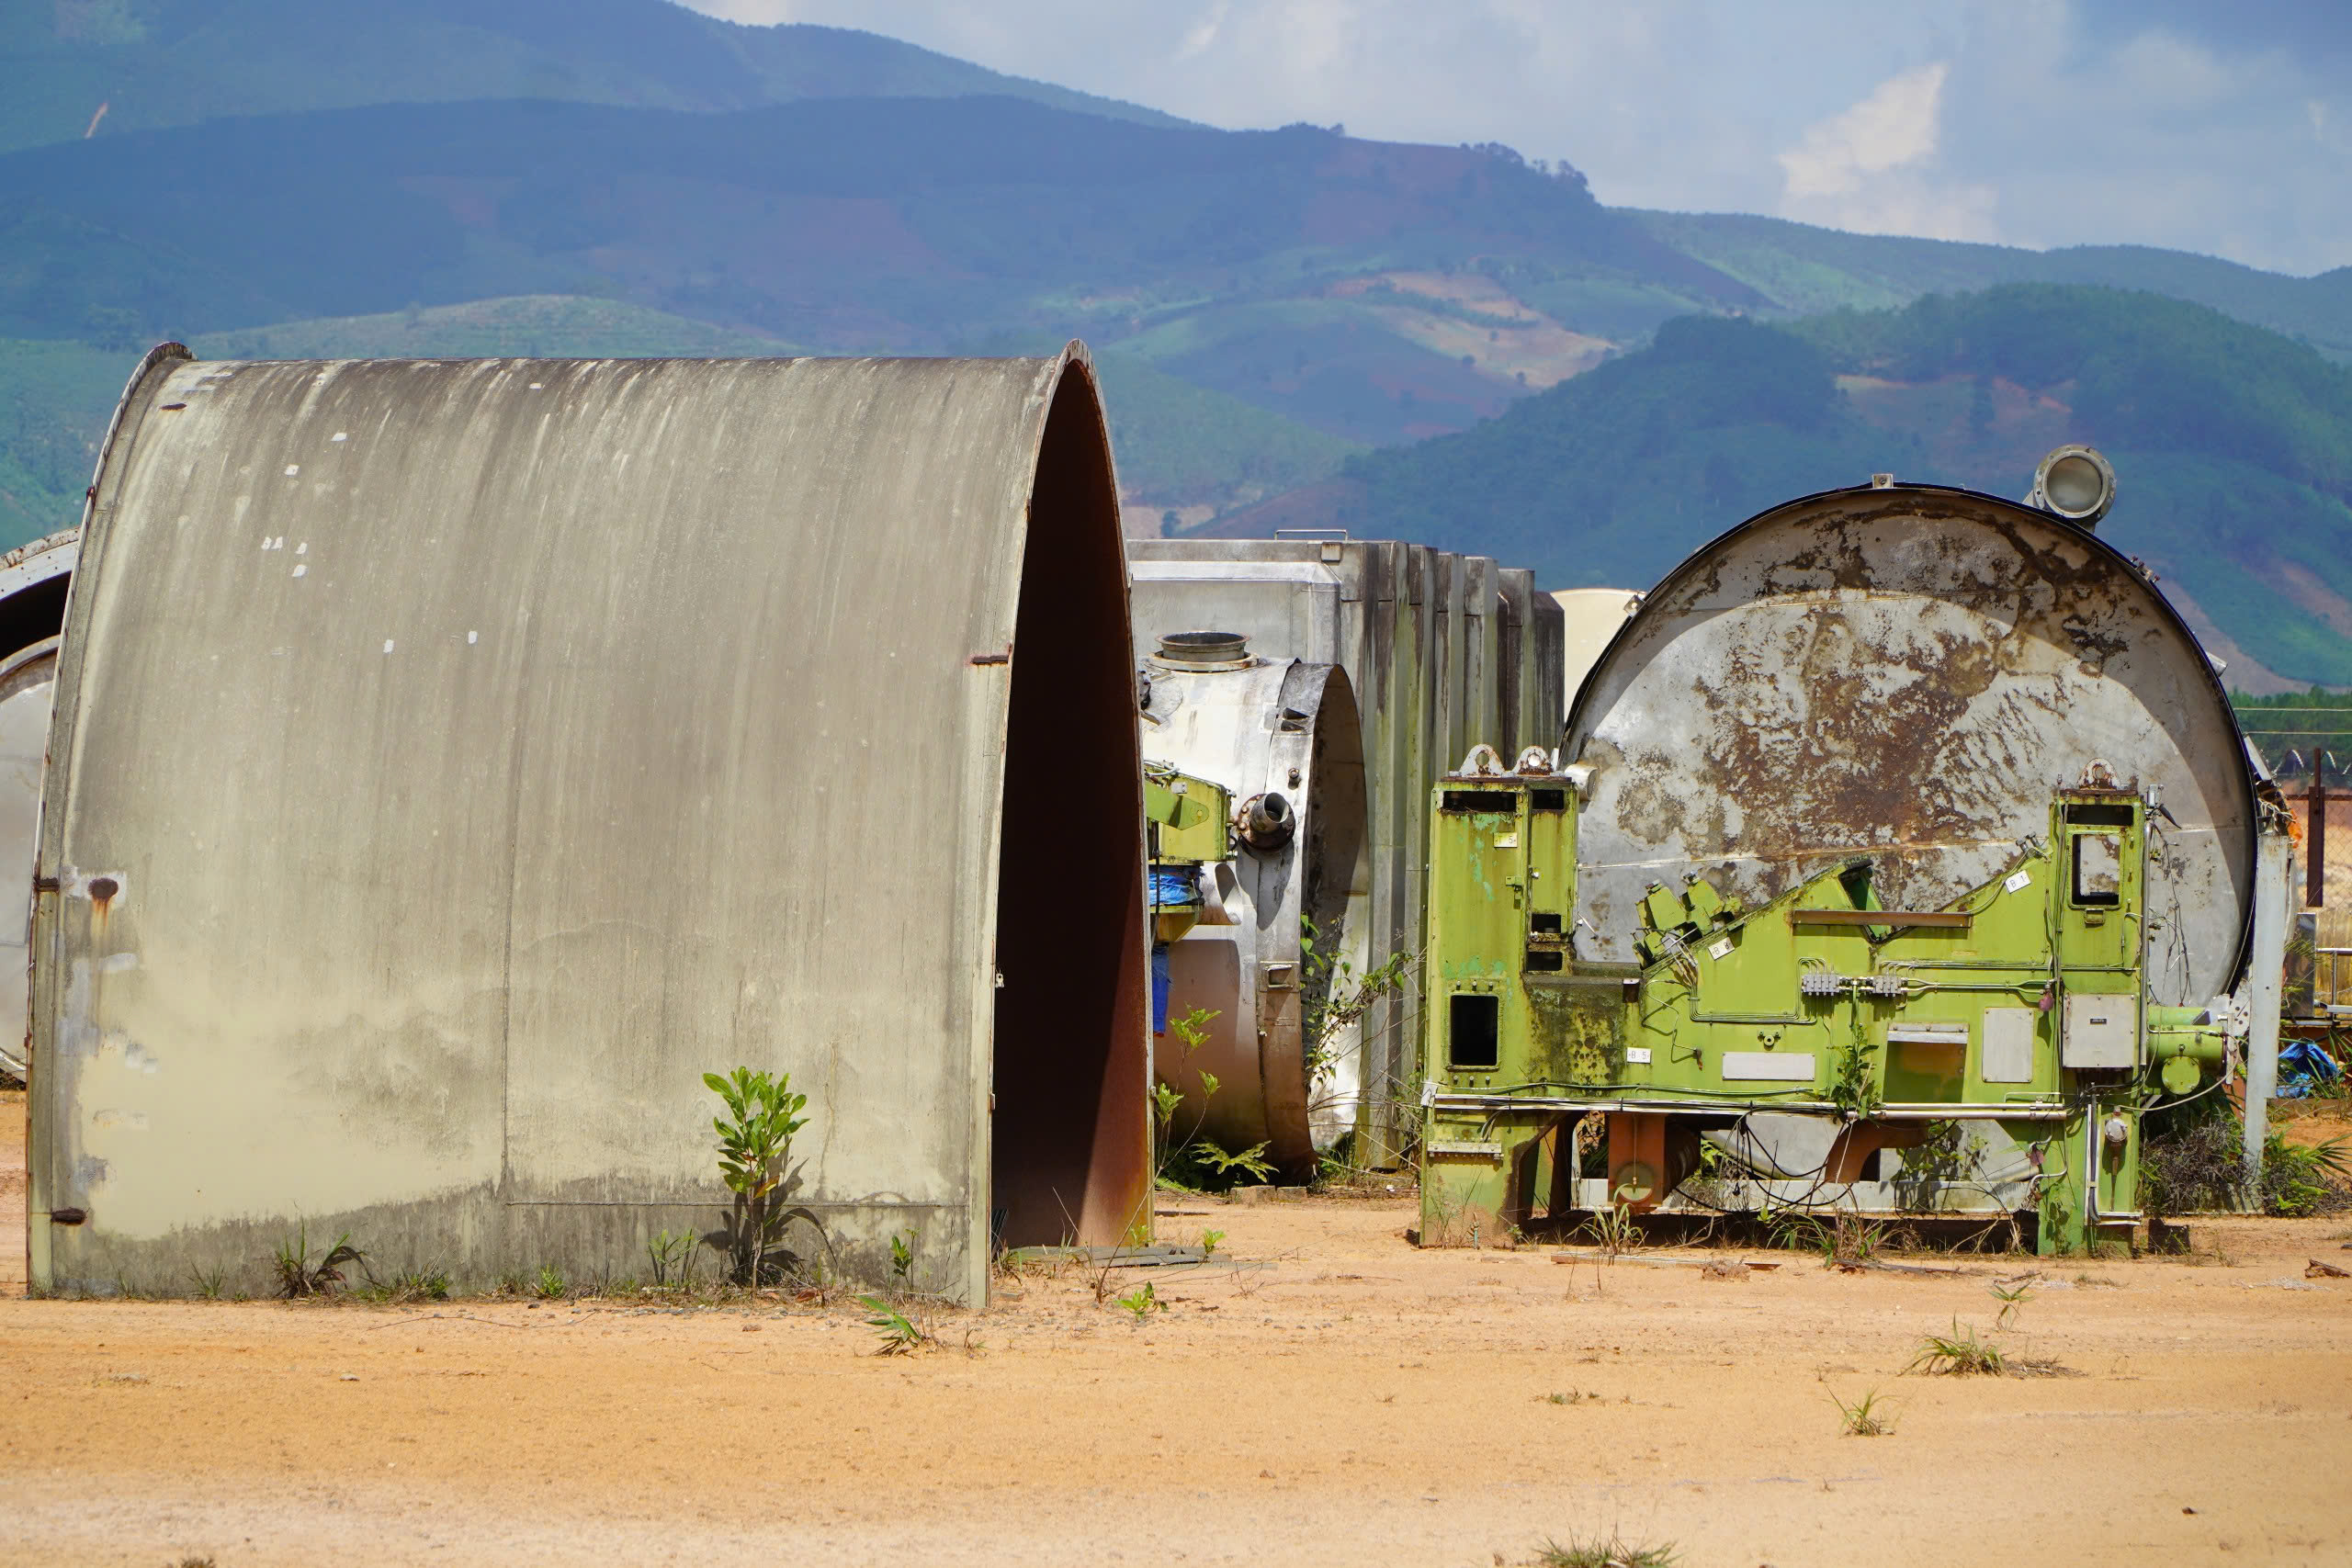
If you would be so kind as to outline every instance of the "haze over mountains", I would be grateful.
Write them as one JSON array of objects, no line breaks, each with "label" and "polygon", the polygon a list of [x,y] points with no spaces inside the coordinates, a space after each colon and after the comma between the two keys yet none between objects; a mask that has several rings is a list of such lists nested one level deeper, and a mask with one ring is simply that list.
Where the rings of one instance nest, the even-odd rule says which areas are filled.
[{"label": "haze over mountains", "polygon": [[[2021,492],[2023,450],[2049,432],[2121,432],[2124,498],[2111,530],[2154,529],[2142,550],[2246,659],[2283,681],[2352,681],[2351,513],[2329,410],[2352,355],[2352,268],[2301,280],[2175,252],[2113,246],[2048,253],[1841,233],[1763,219],[1607,209],[1573,170],[1527,164],[1507,149],[1374,144],[1319,128],[1218,131],[840,28],[732,27],[653,0],[0,0],[0,525],[12,542],[70,522],[97,431],[139,349],[176,335],[209,353],[989,353],[1045,350],[1082,335],[1103,367],[1133,527],[1197,526],[1300,488],[1322,487],[1261,514],[1332,514],[1536,563],[1553,587],[1609,577],[1637,586],[1758,503],[1890,468]],[[2095,355],[2040,358],[2031,324],[2095,322],[2132,365],[2203,367],[2159,425],[2079,393]],[[2157,295],[1987,295],[1957,339],[1910,316],[1797,319],[2019,282],[2101,286]],[[1770,338],[1659,329],[1690,315],[1796,322]],[[1753,403],[1710,413],[1707,388],[1749,387]],[[2197,422],[2228,392],[2233,424],[2211,439]]]}]

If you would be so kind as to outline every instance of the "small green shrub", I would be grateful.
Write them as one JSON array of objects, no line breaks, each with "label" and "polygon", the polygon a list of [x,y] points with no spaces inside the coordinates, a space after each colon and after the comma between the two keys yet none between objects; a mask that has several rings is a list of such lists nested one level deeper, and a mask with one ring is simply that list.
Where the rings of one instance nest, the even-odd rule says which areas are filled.
[{"label": "small green shrub", "polygon": [[541,1300],[561,1300],[567,1293],[567,1282],[562,1273],[550,1266],[542,1266],[530,1288],[530,1293]]},{"label": "small green shrub", "polygon": [[713,1120],[723,1181],[735,1195],[729,1236],[735,1284],[750,1287],[778,1281],[795,1259],[780,1246],[784,1231],[794,1219],[804,1219],[822,1235],[821,1221],[806,1207],[786,1207],[782,1201],[790,1189],[790,1153],[793,1135],[808,1124],[800,1114],[808,1097],[791,1091],[788,1074],[775,1074],[739,1066],[729,1077],[706,1073],[705,1084],[724,1101],[729,1115]]}]

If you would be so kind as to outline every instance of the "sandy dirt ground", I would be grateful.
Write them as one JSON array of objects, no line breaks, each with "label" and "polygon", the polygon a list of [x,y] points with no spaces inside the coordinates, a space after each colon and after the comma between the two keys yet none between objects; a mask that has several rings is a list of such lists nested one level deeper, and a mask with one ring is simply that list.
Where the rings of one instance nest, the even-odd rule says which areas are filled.
[{"label": "sandy dirt ground", "polygon": [[[1835,1273],[1803,1254],[1657,1250],[1610,1265],[1555,1262],[1551,1250],[1419,1252],[1404,1243],[1404,1203],[1312,1200],[1250,1206],[1186,1201],[1159,1223],[1169,1241],[1222,1229],[1231,1266],[1122,1273],[1114,1294],[1151,1280],[1165,1308],[1138,1324],[1075,1270],[1008,1279],[987,1311],[935,1314],[941,1349],[887,1359],[853,1307],[675,1310],[618,1301],[418,1306],[0,1301],[0,1562],[176,1564],[558,1562],[1483,1564],[1527,1562],[1546,1540],[1614,1532],[1698,1565],[1979,1564],[2008,1561],[2021,1541],[2047,1562],[2352,1562],[2352,1280],[2305,1279],[2308,1258],[2352,1267],[2346,1220],[2200,1222],[2190,1260],[1920,1259],[1961,1273]],[[1958,1323],[1995,1335],[1995,1276],[2040,1275],[2001,1340],[2014,1355],[2055,1359],[2069,1375],[1968,1379],[1905,1374],[1925,1335]],[[1893,1415],[1892,1436],[1845,1437],[1834,1401],[1876,1392]],[[1716,1280],[1696,1266],[1713,1258],[1777,1264]]]}]

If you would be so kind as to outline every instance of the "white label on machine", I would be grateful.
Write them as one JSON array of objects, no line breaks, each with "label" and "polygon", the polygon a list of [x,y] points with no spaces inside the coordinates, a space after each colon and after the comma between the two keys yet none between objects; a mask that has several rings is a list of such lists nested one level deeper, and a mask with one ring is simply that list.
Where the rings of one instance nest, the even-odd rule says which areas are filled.
[{"label": "white label on machine", "polygon": [[1987,1009],[1984,1013],[1980,1066],[1982,1078],[1985,1083],[2029,1084],[2034,1077],[2034,1052],[2039,1010],[2026,1007]]},{"label": "white label on machine", "polygon": [[1968,1028],[1964,1022],[1917,1021],[1889,1027],[1887,1037],[1890,1043],[1914,1043],[1965,1046],[1968,1037]]},{"label": "white label on machine", "polygon": [[1518,847],[1519,841],[1517,834],[1513,833],[1498,834],[1493,842],[1497,849],[1512,849]]},{"label": "white label on machine", "polygon": [[1815,1077],[1815,1057],[1810,1053],[1766,1052],[1726,1052],[1721,1057],[1721,1076],[1727,1080],[1811,1081]]},{"label": "white label on machine", "polygon": [[1727,937],[1720,940],[1708,948],[1709,957],[1719,961],[1729,956],[1734,950],[1734,942]]},{"label": "white label on machine", "polygon": [[2006,890],[2012,893],[2021,891],[2030,885],[2032,880],[2030,869],[2021,868],[2006,878],[2003,885]]},{"label": "white label on machine", "polygon": [[1626,1052],[1626,1060],[1629,1065],[1650,1065],[1652,1058],[1651,1048],[1642,1047],[1629,1047]]}]

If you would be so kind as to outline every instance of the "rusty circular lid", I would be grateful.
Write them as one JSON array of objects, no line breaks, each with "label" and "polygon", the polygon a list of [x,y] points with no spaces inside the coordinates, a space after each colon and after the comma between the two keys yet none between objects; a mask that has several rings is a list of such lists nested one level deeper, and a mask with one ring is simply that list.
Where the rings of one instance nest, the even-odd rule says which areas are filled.
[{"label": "rusty circular lid", "polygon": [[2047,828],[2052,790],[2103,758],[2120,782],[2150,792],[2148,979],[2155,1001],[2200,1004],[2234,984],[2250,927],[2256,816],[2247,751],[2213,666],[2178,614],[2142,570],[2086,529],[2002,498],[1943,487],[1901,484],[1816,494],[1759,514],[1695,552],[1649,594],[1597,661],[1572,706],[1563,757],[1593,769],[1578,833],[1579,909],[1601,932],[1597,957],[1630,959],[1641,896],[1654,882],[1699,876],[1753,907],[1845,857],[1868,856],[1887,906],[1933,909],[2002,873]]}]

